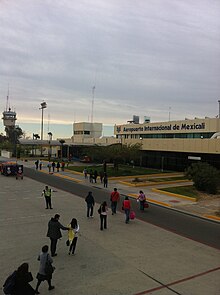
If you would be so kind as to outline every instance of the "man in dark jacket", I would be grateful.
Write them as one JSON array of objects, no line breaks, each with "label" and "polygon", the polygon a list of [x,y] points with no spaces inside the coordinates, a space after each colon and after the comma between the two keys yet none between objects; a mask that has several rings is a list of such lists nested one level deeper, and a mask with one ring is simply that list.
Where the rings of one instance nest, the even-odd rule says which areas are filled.
[{"label": "man in dark jacket", "polygon": [[52,257],[57,256],[56,251],[57,240],[61,238],[62,237],[61,230],[66,230],[70,229],[68,227],[64,227],[59,221],[60,216],[59,214],[55,214],[55,216],[48,222],[48,226],[47,237],[49,237],[51,241],[51,247],[50,245],[51,255]]},{"label": "man in dark jacket", "polygon": [[91,191],[90,191],[85,199],[85,201],[87,204],[87,215],[88,219],[90,217],[88,216],[93,217],[93,208],[95,203],[94,198]]}]

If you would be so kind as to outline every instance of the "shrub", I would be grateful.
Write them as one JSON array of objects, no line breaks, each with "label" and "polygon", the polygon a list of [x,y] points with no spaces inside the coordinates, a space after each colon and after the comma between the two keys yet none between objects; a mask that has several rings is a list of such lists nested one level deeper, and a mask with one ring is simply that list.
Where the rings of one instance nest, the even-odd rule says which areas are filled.
[{"label": "shrub", "polygon": [[136,177],[131,181],[134,182],[143,182],[143,180],[137,177]]},{"label": "shrub", "polygon": [[207,163],[199,162],[200,163],[195,163],[190,166],[186,171],[186,176],[194,182],[194,185],[197,190],[206,192],[211,194],[215,194],[217,193],[220,180],[220,174],[218,170],[212,166]]}]

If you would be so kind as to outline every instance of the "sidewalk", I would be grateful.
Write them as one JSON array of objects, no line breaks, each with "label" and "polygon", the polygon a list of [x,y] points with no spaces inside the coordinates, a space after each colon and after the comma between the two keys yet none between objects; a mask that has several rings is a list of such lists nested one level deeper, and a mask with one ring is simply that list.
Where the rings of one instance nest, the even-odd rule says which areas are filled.
[{"label": "sidewalk", "polygon": [[[209,200],[201,201],[196,202],[187,197],[183,196],[181,197],[177,195],[168,193],[161,193],[158,189],[165,187],[167,187],[171,185],[159,184],[150,186],[142,187],[135,186],[137,187],[128,186],[121,182],[120,177],[116,178],[109,178],[108,185],[108,190],[112,191],[115,186],[121,195],[126,195],[133,198],[137,198],[139,190],[143,190],[145,193],[149,202],[161,206],[168,207],[172,209],[182,211],[186,213],[209,219],[220,223],[220,217],[215,214],[220,208],[220,198],[213,198],[213,200]],[[65,171],[55,172],[53,176],[64,178],[84,185],[101,188],[104,187],[103,186],[98,177],[97,183],[90,183],[89,179],[85,179],[83,173],[75,172],[71,170],[65,169]],[[22,160],[22,164],[27,167],[35,169],[34,161],[23,162]],[[43,173],[49,173],[45,163],[45,164],[40,172]],[[173,186],[182,185],[189,185],[189,182],[177,184],[172,184]]]},{"label": "sidewalk", "polygon": [[60,213],[60,221],[63,225],[67,225],[73,217],[77,218],[80,226],[80,234],[78,238],[75,256],[68,255],[68,250],[66,246],[67,232],[62,231],[63,238],[58,241],[57,250],[58,255],[54,259],[55,270],[52,282],[55,287],[54,291],[48,291],[47,282],[42,283],[39,290],[42,295],[74,295],[143,295],[147,294],[158,295],[171,295],[176,294],[187,295],[191,294],[196,295],[219,294],[219,277],[220,273],[219,256],[219,250],[200,243],[136,218],[127,225],[125,221],[124,213],[119,212],[113,216],[109,213],[106,230],[100,231],[99,226],[98,205],[96,205],[93,218],[86,218],[86,208],[84,199],[74,194],[60,190],[53,193],[53,210],[45,210],[45,201],[41,195],[43,184],[30,178],[26,177],[21,181],[14,178],[1,176],[0,234],[2,238],[0,244],[1,261],[0,270],[0,280],[2,285],[6,277],[23,262],[28,262],[34,279],[31,285],[36,287],[36,277],[39,267],[39,262],[37,258],[42,246],[50,243],[46,236],[48,220],[56,213]]}]

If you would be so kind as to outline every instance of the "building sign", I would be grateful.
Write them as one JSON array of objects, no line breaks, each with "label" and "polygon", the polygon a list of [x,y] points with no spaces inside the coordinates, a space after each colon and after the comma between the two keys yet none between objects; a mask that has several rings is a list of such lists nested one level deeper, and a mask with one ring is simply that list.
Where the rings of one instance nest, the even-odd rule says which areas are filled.
[{"label": "building sign", "polygon": [[117,126],[116,129],[118,133],[123,132],[123,133],[126,132],[130,133],[135,132],[147,132],[151,131],[155,132],[160,131],[178,131],[199,130],[203,130],[206,128],[204,122],[198,124],[194,123],[192,124],[188,124],[184,122],[185,123],[176,124],[162,125],[162,124],[154,126],[148,126],[150,125],[135,127],[129,127],[123,126],[125,127]]}]

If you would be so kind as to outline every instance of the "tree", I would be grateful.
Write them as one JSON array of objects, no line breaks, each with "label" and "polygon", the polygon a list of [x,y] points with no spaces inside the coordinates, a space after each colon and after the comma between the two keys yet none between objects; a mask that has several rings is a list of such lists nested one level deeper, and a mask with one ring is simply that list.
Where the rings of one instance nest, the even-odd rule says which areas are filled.
[{"label": "tree", "polygon": [[207,192],[212,194],[216,194],[218,190],[218,186],[220,185],[219,181],[220,177],[220,172],[215,168],[207,163],[203,162],[198,162],[200,163],[195,163],[190,166],[185,173],[188,178],[193,180],[195,188],[200,191],[202,191]]},{"label": "tree", "polygon": [[5,129],[7,136],[8,134],[8,139],[10,143],[15,144],[19,143],[18,142],[18,139],[22,137],[23,133],[22,129],[18,126],[13,127],[15,128],[6,127]]},{"label": "tree", "polygon": [[0,137],[0,144],[4,143],[7,139],[6,136],[4,136],[1,132]]},{"label": "tree", "polygon": [[130,161],[134,161],[137,163],[140,158],[140,149],[141,145],[140,144],[128,145],[116,144],[115,144],[107,146],[103,147],[104,146],[99,146],[87,147],[83,149],[83,153],[87,155],[95,162],[99,162],[103,163],[104,161],[107,162],[114,163],[115,170],[116,169],[118,169],[118,164],[124,164],[132,162]]}]

